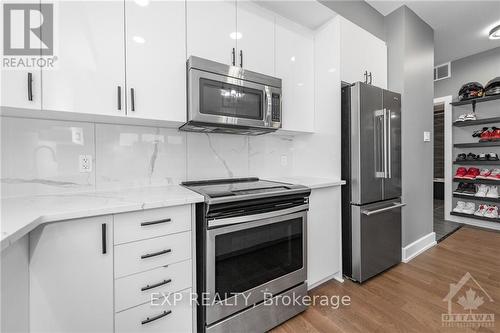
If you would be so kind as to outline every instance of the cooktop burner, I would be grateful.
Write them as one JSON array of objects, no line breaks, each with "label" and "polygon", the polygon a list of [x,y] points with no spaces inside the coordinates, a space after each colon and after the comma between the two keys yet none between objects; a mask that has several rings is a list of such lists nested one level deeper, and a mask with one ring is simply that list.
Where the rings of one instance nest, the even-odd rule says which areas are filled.
[{"label": "cooktop burner", "polygon": [[305,186],[264,180],[260,180],[259,178],[254,177],[252,178],[244,178],[224,179],[200,181],[195,181],[183,182],[182,185],[192,190],[205,196],[206,201],[214,201],[214,199],[227,199],[223,201],[233,201],[248,198],[256,198],[268,196],[273,196],[279,194],[286,194],[291,191],[303,190],[308,191],[309,189]]}]

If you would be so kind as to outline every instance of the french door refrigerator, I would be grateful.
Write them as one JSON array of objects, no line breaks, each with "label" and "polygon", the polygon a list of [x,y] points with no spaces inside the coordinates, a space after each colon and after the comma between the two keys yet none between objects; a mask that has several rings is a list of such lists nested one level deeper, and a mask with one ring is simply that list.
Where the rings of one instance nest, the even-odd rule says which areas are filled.
[{"label": "french door refrigerator", "polygon": [[395,265],[401,261],[401,210],[404,205],[401,201],[401,98],[400,94],[364,83],[358,82],[352,85],[342,84],[342,178],[348,182],[342,189],[343,271],[345,276],[355,281],[362,282]]}]

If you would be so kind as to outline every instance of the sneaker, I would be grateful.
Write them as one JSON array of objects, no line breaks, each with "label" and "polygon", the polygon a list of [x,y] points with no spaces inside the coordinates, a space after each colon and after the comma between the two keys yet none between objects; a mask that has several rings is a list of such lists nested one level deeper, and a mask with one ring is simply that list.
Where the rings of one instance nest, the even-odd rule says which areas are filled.
[{"label": "sneaker", "polygon": [[481,154],[478,154],[477,160],[480,161],[486,161],[487,159],[487,154],[483,153],[479,153]]},{"label": "sneaker", "polygon": [[465,161],[467,156],[465,153],[461,153],[460,155],[459,153],[456,159],[456,161]]},{"label": "sneaker", "polygon": [[463,114],[459,116],[455,122],[460,122],[464,121],[467,115],[468,114]]},{"label": "sneaker", "polygon": [[492,133],[490,138],[492,142],[493,141],[500,141],[500,128],[493,127],[492,129]]},{"label": "sneaker", "polygon": [[474,196],[476,193],[476,187],[475,185],[471,183],[467,183],[464,188],[462,193],[463,195]]},{"label": "sneaker", "polygon": [[486,195],[486,197],[491,198],[499,198],[498,187],[496,186],[490,186]]},{"label": "sneaker", "polygon": [[490,174],[487,178],[489,179],[496,180],[500,181],[500,169],[496,168],[497,169],[492,170]]},{"label": "sneaker", "polygon": [[491,141],[493,135],[493,131],[485,130],[487,131],[483,131],[480,136],[480,142],[484,142]]},{"label": "sneaker", "polygon": [[475,113],[470,113],[466,115],[465,114],[464,121],[476,120],[476,116]]},{"label": "sneaker", "polygon": [[487,169],[483,169],[479,172],[481,173],[475,178],[482,179],[487,179],[490,174],[491,174],[491,170]]},{"label": "sneaker", "polygon": [[499,159],[498,155],[495,153],[489,153],[487,157],[489,161],[498,161]]},{"label": "sneaker", "polygon": [[469,214],[474,214],[475,210],[476,212],[475,205],[473,202],[467,202],[462,210],[462,213]]},{"label": "sneaker", "polygon": [[477,197],[486,197],[489,189],[489,186],[482,184],[481,184],[476,194],[474,195]]},{"label": "sneaker", "polygon": [[454,209],[453,207],[453,212],[462,213],[464,208],[465,208],[466,204],[466,203],[462,201],[459,201],[458,200],[457,205]]},{"label": "sneaker", "polygon": [[488,208],[488,206],[484,204],[481,204],[474,214],[476,216],[484,216],[484,215]]},{"label": "sneaker", "polygon": [[483,132],[488,130],[488,127],[483,127],[482,129],[474,131],[472,135],[472,137],[478,137],[478,139]]},{"label": "sneaker", "polygon": [[474,179],[480,174],[480,170],[478,168],[470,167],[467,172],[462,178],[467,179]]},{"label": "sneaker", "polygon": [[467,173],[467,169],[463,167],[459,167],[456,171],[456,173],[454,177],[455,178],[464,178],[464,177]]},{"label": "sneaker", "polygon": [[472,153],[469,153],[466,158],[467,161],[472,161],[477,160],[477,155]]},{"label": "sneaker", "polygon": [[496,206],[489,206],[483,216],[485,217],[497,219],[499,217],[498,212],[498,207]]}]

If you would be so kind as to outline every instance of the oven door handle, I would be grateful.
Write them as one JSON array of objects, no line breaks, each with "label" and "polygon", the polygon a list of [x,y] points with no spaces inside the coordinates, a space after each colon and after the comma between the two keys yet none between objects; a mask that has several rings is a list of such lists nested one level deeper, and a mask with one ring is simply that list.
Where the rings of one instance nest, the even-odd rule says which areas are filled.
[{"label": "oven door handle", "polygon": [[210,228],[214,227],[218,227],[235,224],[253,221],[257,220],[273,218],[274,217],[286,215],[297,212],[307,210],[309,206],[308,204],[301,205],[285,209],[263,213],[235,217],[209,220],[208,223],[208,227]]}]

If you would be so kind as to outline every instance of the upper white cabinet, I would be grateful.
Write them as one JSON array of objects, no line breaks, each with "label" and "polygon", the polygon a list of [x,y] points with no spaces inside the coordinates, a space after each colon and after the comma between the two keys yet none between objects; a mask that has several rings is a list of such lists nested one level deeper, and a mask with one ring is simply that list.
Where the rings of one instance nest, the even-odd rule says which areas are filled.
[{"label": "upper white cabinet", "polygon": [[31,232],[30,237],[30,332],[93,332],[112,333],[114,313],[113,304],[113,245],[112,241],[113,229],[112,215],[50,224],[38,228]]},{"label": "upper white cabinet", "polygon": [[38,70],[1,70],[1,96],[0,100],[1,106],[22,108],[31,109],[41,109],[41,70]]},{"label": "upper white cabinet", "polygon": [[274,60],[275,42],[275,17],[261,7],[249,1],[243,1],[239,0],[237,4],[237,58],[236,65],[252,71],[272,76],[275,74]]},{"label": "upper white cabinet", "polygon": [[188,0],[186,5],[187,11],[187,57],[192,56],[196,56],[204,58],[229,65],[236,64],[238,57],[236,47],[236,40],[238,37],[236,25],[236,1],[194,1]]},{"label": "upper white cabinet", "polygon": [[286,130],[306,132],[314,132],[314,41],[312,33],[303,28],[298,26],[287,20],[277,17],[276,22],[276,76],[282,79],[282,128]]},{"label": "upper white cabinet", "polygon": [[387,88],[387,48],[386,43],[353,23],[340,16],[341,64],[341,79],[346,82],[353,83],[358,81],[370,83],[381,88]]},{"label": "upper white cabinet", "polygon": [[[42,108],[46,110],[69,111],[74,112],[113,115],[125,115],[125,104],[124,100],[125,86],[124,27],[124,7],[123,2],[115,1],[60,1],[58,5],[58,13],[56,18],[58,22],[57,38],[59,46],[56,50],[58,58],[56,65],[56,69],[44,71],[42,75],[43,89],[43,99]],[[148,59],[143,59],[146,64]]]},{"label": "upper white cabinet", "polygon": [[186,122],[186,88],[185,3],[181,1],[158,1],[144,2],[127,0],[125,4],[126,26],[126,81],[127,115],[133,117]]}]

